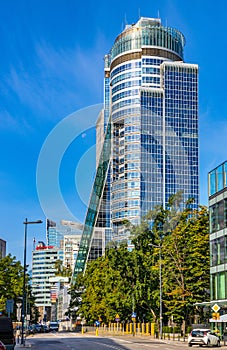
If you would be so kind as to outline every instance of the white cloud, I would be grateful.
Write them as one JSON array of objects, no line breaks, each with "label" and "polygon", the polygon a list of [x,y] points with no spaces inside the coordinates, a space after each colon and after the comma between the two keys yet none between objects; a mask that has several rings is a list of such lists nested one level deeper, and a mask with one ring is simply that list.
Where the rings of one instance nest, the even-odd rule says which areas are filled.
[{"label": "white cloud", "polygon": [[24,117],[18,118],[17,118],[9,113],[7,110],[3,110],[1,111],[0,112],[0,130],[10,130],[21,134],[25,134],[24,133],[32,130],[32,128],[30,124],[29,125],[27,121]]},{"label": "white cloud", "polygon": [[56,120],[66,116],[65,114],[71,113],[80,108],[95,103],[101,102],[103,88],[102,84],[103,80],[103,54],[102,39],[92,49],[83,49],[76,47],[69,49],[57,49],[45,42],[38,42],[35,46],[35,54],[31,55],[30,63],[25,65],[22,59],[11,67],[8,75],[4,77],[1,83],[4,97],[13,99],[14,103],[18,103],[18,98],[21,105],[31,110],[33,115],[40,119],[47,119]]}]

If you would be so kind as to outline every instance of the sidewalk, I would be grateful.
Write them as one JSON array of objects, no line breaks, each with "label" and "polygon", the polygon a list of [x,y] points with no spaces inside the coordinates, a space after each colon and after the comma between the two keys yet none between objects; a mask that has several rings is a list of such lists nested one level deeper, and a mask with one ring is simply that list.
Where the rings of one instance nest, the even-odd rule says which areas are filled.
[{"label": "sidewalk", "polygon": [[26,339],[25,344],[26,345],[16,344],[14,349],[17,350],[15,349],[27,348],[31,348],[31,345]]}]

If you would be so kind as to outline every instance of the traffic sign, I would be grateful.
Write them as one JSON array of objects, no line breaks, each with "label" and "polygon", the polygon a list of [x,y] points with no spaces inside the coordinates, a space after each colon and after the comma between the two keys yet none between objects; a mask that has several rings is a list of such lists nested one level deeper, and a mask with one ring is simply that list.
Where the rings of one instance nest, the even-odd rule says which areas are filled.
[{"label": "traffic sign", "polygon": [[116,322],[119,322],[120,321],[120,317],[118,313],[115,317]]},{"label": "traffic sign", "polygon": [[101,323],[97,320],[98,321],[95,321],[96,326],[99,326],[100,324]]},{"label": "traffic sign", "polygon": [[12,314],[13,312],[14,300],[13,299],[10,299],[6,300],[6,310],[8,314],[9,316],[11,312]]},{"label": "traffic sign", "polygon": [[137,316],[135,312],[133,312],[131,316],[132,318],[136,318],[136,316]]},{"label": "traffic sign", "polygon": [[217,313],[220,309],[219,305],[218,304],[214,304],[212,307],[212,310]]}]

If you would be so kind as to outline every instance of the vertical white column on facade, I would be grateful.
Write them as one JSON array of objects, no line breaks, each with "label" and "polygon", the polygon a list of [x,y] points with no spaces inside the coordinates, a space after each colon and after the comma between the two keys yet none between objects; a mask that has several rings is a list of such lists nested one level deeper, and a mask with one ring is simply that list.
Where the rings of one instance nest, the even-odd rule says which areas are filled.
[{"label": "vertical white column on facade", "polygon": [[165,67],[162,67],[164,68],[160,70],[160,73],[164,75],[162,76],[163,86],[163,117],[162,115],[163,125],[162,127],[163,131],[163,136],[162,134],[163,140],[163,178],[163,207],[165,210],[166,206],[166,199],[165,201],[166,195],[166,189],[165,191],[166,185],[166,163],[166,132],[165,127],[166,129],[165,112],[165,102],[166,104],[165,98],[164,77],[165,77],[164,72],[165,74]]}]

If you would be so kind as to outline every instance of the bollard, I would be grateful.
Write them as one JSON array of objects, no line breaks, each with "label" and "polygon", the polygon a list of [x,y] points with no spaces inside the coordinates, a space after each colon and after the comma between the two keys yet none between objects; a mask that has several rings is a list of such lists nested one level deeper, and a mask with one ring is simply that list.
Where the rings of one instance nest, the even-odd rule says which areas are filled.
[{"label": "bollard", "polygon": [[96,328],[96,336],[98,336],[98,328]]}]

